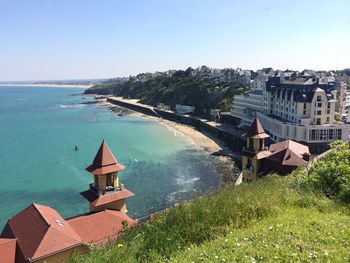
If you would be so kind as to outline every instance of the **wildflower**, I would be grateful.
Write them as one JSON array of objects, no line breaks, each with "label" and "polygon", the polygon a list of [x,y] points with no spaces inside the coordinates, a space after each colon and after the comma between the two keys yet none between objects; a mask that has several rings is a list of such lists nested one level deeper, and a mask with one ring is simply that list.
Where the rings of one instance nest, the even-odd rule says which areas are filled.
[{"label": "wildflower", "polygon": [[118,246],[118,248],[120,248],[124,246],[124,245],[120,243],[116,246]]},{"label": "wildflower", "polygon": [[329,254],[327,250],[325,250],[324,253],[325,256],[328,256]]},{"label": "wildflower", "polygon": [[225,242],[228,242],[228,239],[225,239]]},{"label": "wildflower", "polygon": [[218,259],[219,258],[216,254],[215,258]]},{"label": "wildflower", "polygon": [[309,258],[317,258],[317,253],[314,251],[309,253]]}]

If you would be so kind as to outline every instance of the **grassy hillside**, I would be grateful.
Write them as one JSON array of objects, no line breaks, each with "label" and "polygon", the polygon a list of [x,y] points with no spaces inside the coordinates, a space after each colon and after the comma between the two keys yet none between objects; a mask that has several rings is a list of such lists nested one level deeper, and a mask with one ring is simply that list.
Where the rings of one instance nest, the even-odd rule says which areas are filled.
[{"label": "grassy hillside", "polygon": [[249,88],[238,87],[234,82],[230,83],[221,83],[217,80],[208,78],[208,71],[203,71],[202,73],[195,76],[192,75],[193,69],[190,68],[185,71],[179,70],[174,75],[170,76],[164,73],[160,73],[155,78],[146,73],[131,78],[127,81],[123,83],[116,83],[112,80],[92,87],[84,92],[90,94],[102,94],[100,95],[112,94],[126,98],[140,99],[142,103],[155,106],[159,103],[164,103],[174,109],[176,104],[192,105],[196,107],[196,113],[201,114],[205,113],[205,110],[211,108],[219,108],[223,111],[229,111],[232,106],[232,102],[234,94],[240,94]]},{"label": "grassy hillside", "polygon": [[290,178],[272,176],[247,185],[227,188],[203,198],[198,198],[190,203],[183,203],[160,216],[156,217],[153,221],[128,232],[117,242],[112,243],[103,248],[96,248],[89,254],[73,258],[71,262],[231,262],[235,261],[248,262],[261,261],[265,262],[288,261],[308,261],[314,260],[322,262],[349,262],[350,238],[350,219],[348,207],[316,194],[311,190],[299,190]]}]

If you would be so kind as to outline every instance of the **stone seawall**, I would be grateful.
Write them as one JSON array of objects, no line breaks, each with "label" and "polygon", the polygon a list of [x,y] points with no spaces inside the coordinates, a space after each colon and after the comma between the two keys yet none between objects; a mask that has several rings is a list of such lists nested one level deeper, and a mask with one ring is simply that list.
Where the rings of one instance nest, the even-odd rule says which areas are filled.
[{"label": "stone seawall", "polygon": [[194,117],[182,115],[172,112],[156,109],[149,106],[145,106],[127,102],[112,98],[108,98],[107,101],[118,106],[122,107],[142,113],[148,115],[172,121],[183,124],[189,125],[195,127],[199,131],[204,131],[216,137],[225,143],[233,150],[239,152],[242,150],[244,143],[243,139],[240,134],[236,134],[225,130],[218,127],[213,126],[200,119]]}]

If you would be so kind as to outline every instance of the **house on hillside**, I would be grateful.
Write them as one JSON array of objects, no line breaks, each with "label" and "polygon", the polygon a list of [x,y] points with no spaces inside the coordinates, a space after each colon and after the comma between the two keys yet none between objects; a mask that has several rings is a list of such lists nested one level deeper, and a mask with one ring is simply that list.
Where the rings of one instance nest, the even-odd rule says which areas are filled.
[{"label": "house on hillside", "polygon": [[265,131],[257,118],[256,118],[247,132],[243,135],[246,140],[246,145],[243,149],[242,154],[242,182],[248,182],[254,180],[271,172],[275,172],[281,175],[287,175],[299,166],[306,165],[310,159],[309,147],[291,140],[287,140],[272,144],[268,147],[266,146],[267,141],[270,137]]},{"label": "house on hillside", "polygon": [[94,177],[94,183],[90,184],[89,190],[80,193],[90,202],[90,212],[73,218],[65,219],[54,209],[44,205],[33,203],[13,217],[9,219],[0,236],[0,263],[7,263],[41,262],[54,263],[66,262],[72,254],[81,254],[87,252],[91,243],[96,244],[103,244],[118,237],[126,227],[133,227],[137,225],[137,220],[131,219],[126,213],[125,199],[135,195],[124,187],[119,181],[117,173],[125,168],[122,164],[118,163],[105,141],[103,141],[91,165],[86,168]]}]

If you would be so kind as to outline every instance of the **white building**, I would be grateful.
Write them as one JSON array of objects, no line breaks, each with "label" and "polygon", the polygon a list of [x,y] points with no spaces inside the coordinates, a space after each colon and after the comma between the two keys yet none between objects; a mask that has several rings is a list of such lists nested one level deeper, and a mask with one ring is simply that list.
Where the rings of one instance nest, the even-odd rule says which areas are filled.
[{"label": "white building", "polygon": [[193,113],[195,111],[195,107],[194,106],[182,105],[176,104],[175,109],[176,107],[176,113],[182,114],[186,114]]},{"label": "white building", "polygon": [[334,82],[329,82],[325,83],[316,79],[298,79],[285,81],[282,74],[276,77],[271,77],[261,89],[257,87],[243,95],[234,97],[234,108],[231,114],[236,117],[241,119],[241,125],[249,127],[255,117],[258,117],[261,123],[274,141],[280,141],[290,139],[301,142],[310,143],[328,143],[339,139],[344,141],[348,140],[350,126],[335,121],[335,117],[337,100],[337,90]]}]

